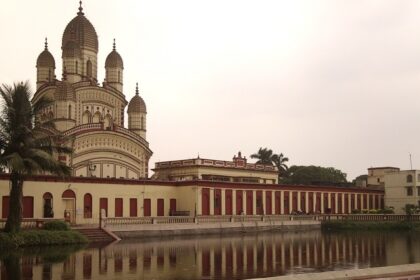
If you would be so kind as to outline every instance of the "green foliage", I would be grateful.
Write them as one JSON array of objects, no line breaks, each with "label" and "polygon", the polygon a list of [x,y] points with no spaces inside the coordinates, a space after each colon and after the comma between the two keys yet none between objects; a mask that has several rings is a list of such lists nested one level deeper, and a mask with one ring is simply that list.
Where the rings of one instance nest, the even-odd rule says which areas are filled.
[{"label": "green foliage", "polygon": [[326,183],[334,183],[332,184],[341,183],[346,183],[347,181],[346,177],[347,175],[341,171],[332,167],[308,166],[300,166],[292,165],[288,170],[287,174],[287,178],[282,179],[284,183],[295,184],[303,184]]},{"label": "green foliage", "polygon": [[65,231],[70,230],[70,228],[68,224],[66,222],[62,221],[52,221],[44,224],[43,228],[44,230],[57,231]]},{"label": "green foliage", "polygon": [[411,215],[415,214],[419,212],[419,207],[413,204],[406,204],[404,208],[402,209],[405,211],[406,215]]},{"label": "green foliage", "polygon": [[17,83],[12,86],[2,85],[0,88],[0,100],[2,104],[0,112],[0,169],[8,171],[11,175],[11,187],[10,194],[9,213],[5,228],[6,232],[19,232],[22,216],[22,192],[23,184],[26,175],[31,175],[45,172],[63,176],[70,175],[71,171],[67,165],[56,158],[56,154],[71,153],[71,149],[62,145],[63,141],[62,137],[57,135],[53,136],[45,133],[45,129],[49,129],[54,128],[54,124],[51,120],[39,122],[41,112],[48,106],[51,105],[51,101],[45,98],[39,98],[33,105],[31,102],[31,92],[28,83]]},{"label": "green foliage", "polygon": [[398,222],[390,221],[378,222],[364,221],[360,222],[352,221],[327,221],[322,223],[322,229],[325,230],[337,231],[342,230],[368,230],[366,231],[375,230],[380,230],[389,231],[393,230],[412,231],[420,231],[420,222],[410,222],[404,221]]},{"label": "green foliage", "polygon": [[16,233],[0,233],[0,248],[14,248],[30,246],[51,245],[83,244],[88,242],[85,236],[84,236],[78,232],[69,230],[63,231],[32,230],[23,231]]},{"label": "green foliage", "polygon": [[253,159],[258,159],[256,163],[258,164],[275,165],[278,169],[278,181],[280,182],[281,177],[285,176],[287,173],[288,167],[286,163],[290,160],[282,154],[284,153],[276,154],[274,154],[272,150],[267,148],[264,148],[260,147],[257,153],[252,154],[250,157]]},{"label": "green foliage", "polygon": [[385,207],[384,209],[380,209],[378,210],[378,214],[393,214],[395,213],[393,208],[389,207]]},{"label": "green foliage", "polygon": [[361,210],[359,209],[354,209],[350,212],[353,214],[361,214]]}]

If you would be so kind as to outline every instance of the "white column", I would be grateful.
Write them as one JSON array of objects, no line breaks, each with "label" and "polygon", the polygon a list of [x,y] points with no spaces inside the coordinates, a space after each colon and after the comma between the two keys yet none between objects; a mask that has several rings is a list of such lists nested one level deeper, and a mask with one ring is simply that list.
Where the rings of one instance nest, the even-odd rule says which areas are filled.
[{"label": "white column", "polygon": [[210,206],[209,204],[210,208],[210,215],[214,215],[214,189],[212,188],[210,188]]}]

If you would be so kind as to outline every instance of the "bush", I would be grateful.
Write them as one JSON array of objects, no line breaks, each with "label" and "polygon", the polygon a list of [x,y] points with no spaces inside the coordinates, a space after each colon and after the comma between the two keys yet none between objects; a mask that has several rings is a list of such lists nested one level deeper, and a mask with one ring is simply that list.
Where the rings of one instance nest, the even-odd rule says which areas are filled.
[{"label": "bush", "polygon": [[397,221],[377,222],[370,222],[362,221],[364,222],[352,221],[328,221],[326,222],[322,222],[322,229],[327,230],[331,230],[335,231],[340,230],[368,230],[366,231],[375,230],[388,231],[393,230],[412,231],[410,230],[420,231],[420,223],[418,222]]},{"label": "bush", "polygon": [[44,224],[43,228],[44,230],[55,231],[65,231],[70,230],[70,228],[68,224],[66,222],[62,221],[52,221]]},{"label": "bush", "polygon": [[361,214],[361,210],[357,209],[354,209],[350,212],[353,214]]},{"label": "bush", "polygon": [[30,246],[47,245],[57,245],[80,244],[87,243],[88,241],[86,237],[76,231],[68,230],[61,231],[55,230],[28,230],[13,234],[5,233],[0,233],[0,248],[13,248]]},{"label": "bush", "polygon": [[378,214],[394,214],[394,209],[390,207],[386,207],[383,209],[378,210]]}]

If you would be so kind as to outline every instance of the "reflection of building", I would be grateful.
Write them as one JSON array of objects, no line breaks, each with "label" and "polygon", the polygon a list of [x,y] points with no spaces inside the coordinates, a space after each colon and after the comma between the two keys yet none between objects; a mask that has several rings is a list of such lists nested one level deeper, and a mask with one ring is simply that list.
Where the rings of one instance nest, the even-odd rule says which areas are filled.
[{"label": "reflection of building", "polygon": [[385,175],[393,172],[397,172],[401,169],[394,167],[372,167],[368,169],[367,186],[379,186],[383,187],[384,185],[384,181]]},{"label": "reflection of building", "polygon": [[267,184],[273,184],[277,182],[278,176],[277,168],[271,165],[267,165],[247,163],[247,159],[241,156],[239,151],[238,156],[234,156],[233,161],[226,161],[205,159],[199,158],[183,160],[162,162],[157,162],[153,170],[155,173],[154,178],[160,180],[180,181],[185,180],[193,180],[198,179],[214,181],[237,182],[262,183]]},{"label": "reflection of building", "polygon": [[385,192],[386,193],[385,200],[385,205],[389,207],[394,207],[395,212],[401,214],[405,213],[403,209],[406,204],[411,204],[420,206],[420,170],[405,170],[403,171],[393,172],[385,174],[384,178]]},{"label": "reflection of building", "polygon": [[54,101],[52,105],[45,109],[39,117],[40,121],[51,121],[55,122],[56,130],[46,131],[53,134],[61,133],[68,138],[67,145],[73,148],[74,152],[72,156],[59,155],[59,159],[73,167],[73,176],[84,177],[121,178],[135,179],[148,177],[148,162],[152,153],[146,140],[146,105],[136,88],[136,94],[128,105],[128,129],[124,127],[124,111],[127,104],[123,90],[123,73],[124,67],[122,58],[116,50],[115,42],[112,50],[107,57],[105,63],[106,76],[102,85],[98,85],[97,70],[100,64],[97,60],[98,46],[98,38],[94,27],[86,17],[81,6],[76,17],[69,22],[64,31],[62,39],[62,61],[63,67],[61,80],[55,79],[55,59],[49,51],[46,41],[44,51],[39,55],[36,63],[37,71],[37,89],[32,102],[36,102],[43,97],[47,97]]}]

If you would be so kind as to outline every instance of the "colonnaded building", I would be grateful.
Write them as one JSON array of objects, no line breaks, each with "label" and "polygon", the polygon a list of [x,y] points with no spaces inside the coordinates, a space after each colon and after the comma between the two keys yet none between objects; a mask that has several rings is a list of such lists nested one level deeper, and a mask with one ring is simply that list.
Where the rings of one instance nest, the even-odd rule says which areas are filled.
[{"label": "colonnaded building", "polygon": [[[274,166],[249,163],[240,153],[230,161],[197,158],[156,163],[153,177],[148,174],[148,163],[152,153],[146,138],[146,105],[136,87],[136,94],[128,103],[125,97],[123,85],[124,61],[117,51],[115,42],[105,62],[106,75],[101,86],[98,82],[97,69],[101,64],[97,59],[99,45],[97,33],[80,6],[77,15],[66,25],[62,38],[62,80],[56,78],[55,59],[48,49],[47,42],[37,61],[37,90],[33,98],[33,103],[44,97],[49,97],[55,102],[39,115],[40,121],[53,121],[57,127],[44,132],[53,135],[59,134],[65,136],[67,146],[73,149],[72,156],[58,155],[58,159],[72,167],[73,173],[71,178],[64,179],[50,176],[33,176],[24,183],[23,218],[41,218],[45,217],[68,218],[73,224],[96,223],[102,208],[108,217],[133,217],[179,215],[259,215],[288,214],[299,211],[307,213],[349,213],[354,209],[373,209],[382,208],[384,204],[384,193],[381,189],[346,187],[299,185],[279,185],[277,181],[277,170]],[[7,218],[9,205],[9,183],[7,174],[1,174],[0,178],[1,218]],[[128,105],[128,128],[124,127],[125,109]]]}]

